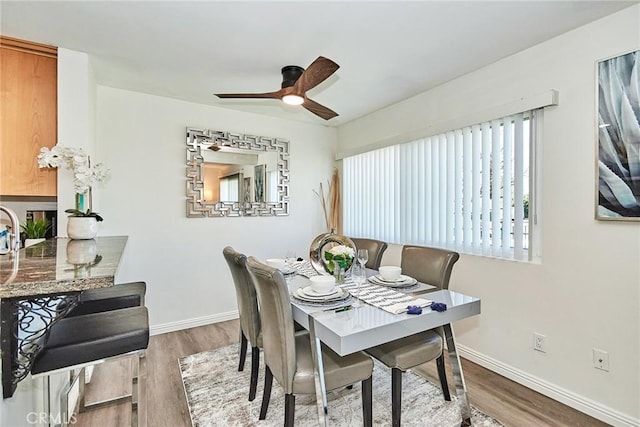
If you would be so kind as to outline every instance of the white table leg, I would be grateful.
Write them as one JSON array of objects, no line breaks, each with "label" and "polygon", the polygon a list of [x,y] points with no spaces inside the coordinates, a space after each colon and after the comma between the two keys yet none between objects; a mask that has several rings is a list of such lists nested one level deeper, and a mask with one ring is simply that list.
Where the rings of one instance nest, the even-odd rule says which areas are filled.
[{"label": "white table leg", "polygon": [[311,314],[308,319],[309,325],[310,342],[314,365],[315,389],[316,393],[318,416],[318,424],[321,426],[328,426],[328,407],[324,374],[321,346],[321,341],[316,337],[315,330],[315,320]]},{"label": "white table leg", "polygon": [[461,426],[472,426],[471,416],[471,412],[467,397],[466,387],[460,361],[455,344],[455,340],[451,324],[445,324],[443,327],[447,344],[447,348],[450,360],[459,405],[461,414]]}]

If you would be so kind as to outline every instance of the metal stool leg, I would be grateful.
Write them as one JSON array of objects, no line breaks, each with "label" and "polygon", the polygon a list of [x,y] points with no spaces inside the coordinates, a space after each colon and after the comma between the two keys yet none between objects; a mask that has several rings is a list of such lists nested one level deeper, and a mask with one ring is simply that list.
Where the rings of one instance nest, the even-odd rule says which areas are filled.
[{"label": "metal stool leg", "polygon": [[81,367],[77,377],[78,379],[78,393],[79,397],[78,406],[78,413],[81,413],[85,411],[85,394],[86,380],[86,376],[85,367]]},{"label": "metal stool leg", "polygon": [[[147,380],[146,351],[142,351],[136,358],[136,362],[138,369],[136,389],[137,389],[137,415],[136,426],[141,427],[146,427],[147,423],[147,401],[146,384]],[[135,425],[132,422],[132,427]]]},{"label": "metal stool leg", "polygon": [[45,376],[43,383],[43,401],[44,411],[47,417],[46,425],[51,427],[51,406],[50,395],[51,391],[50,384],[50,376]]}]

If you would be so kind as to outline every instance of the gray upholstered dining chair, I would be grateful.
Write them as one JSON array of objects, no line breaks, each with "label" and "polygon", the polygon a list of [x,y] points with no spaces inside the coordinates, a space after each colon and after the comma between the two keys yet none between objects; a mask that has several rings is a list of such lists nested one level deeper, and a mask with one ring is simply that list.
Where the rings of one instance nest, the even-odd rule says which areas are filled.
[{"label": "gray upholstered dining chair", "polygon": [[[446,377],[443,349],[443,335],[442,328],[436,328],[381,345],[367,350],[367,353],[379,360],[392,369],[392,425],[396,427],[400,426],[401,412],[402,372],[424,363],[436,359],[438,374],[445,400],[451,400]],[[458,261],[460,255],[456,252],[435,248],[405,245],[402,251],[402,273],[415,278],[421,282],[433,285],[440,289],[448,289],[449,281],[454,264]]]},{"label": "gray upholstered dining chair", "polygon": [[245,362],[247,350],[247,341],[251,344],[252,348],[251,353],[252,358],[251,363],[251,370],[249,394],[249,402],[255,399],[258,375],[260,354],[260,348],[262,348],[262,341],[261,324],[255,288],[246,268],[247,257],[243,254],[234,250],[232,247],[228,246],[223,249],[223,254],[231,273],[235,287],[240,321],[240,354],[238,371],[243,371]]},{"label": "gray upholstered dining chair", "polygon": [[379,240],[364,238],[351,238],[355,245],[357,249],[367,249],[369,255],[367,263],[365,264],[366,268],[377,270],[380,266],[383,254],[388,245],[387,243]]},{"label": "gray upholstered dining chair", "polygon": [[[261,315],[265,364],[265,381],[263,398],[259,419],[265,420],[269,403],[273,378],[274,376],[285,392],[285,403],[284,426],[294,426],[295,394],[315,394],[314,367],[309,334],[295,334],[288,289],[284,277],[280,271],[261,263],[253,257],[248,257],[247,268],[253,280],[261,310]],[[326,389],[331,390],[344,387],[362,381],[362,391],[363,418],[365,426],[372,426],[372,378],[373,360],[361,351],[342,357],[322,344],[322,354]]]}]

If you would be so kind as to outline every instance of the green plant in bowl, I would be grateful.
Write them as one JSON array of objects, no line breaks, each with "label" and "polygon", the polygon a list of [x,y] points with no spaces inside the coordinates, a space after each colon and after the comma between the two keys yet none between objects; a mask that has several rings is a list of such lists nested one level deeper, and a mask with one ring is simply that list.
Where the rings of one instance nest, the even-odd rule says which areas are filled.
[{"label": "green plant in bowl", "polygon": [[32,220],[30,219],[20,226],[21,231],[25,233],[27,239],[32,239],[45,238],[46,233],[51,227],[50,221],[44,218],[40,219]]},{"label": "green plant in bowl", "polygon": [[97,222],[99,222],[103,221],[103,218],[96,212],[94,212],[89,209],[85,210],[87,211],[83,211],[76,209],[66,209],[65,212],[69,214],[70,217],[93,217],[95,218]]}]

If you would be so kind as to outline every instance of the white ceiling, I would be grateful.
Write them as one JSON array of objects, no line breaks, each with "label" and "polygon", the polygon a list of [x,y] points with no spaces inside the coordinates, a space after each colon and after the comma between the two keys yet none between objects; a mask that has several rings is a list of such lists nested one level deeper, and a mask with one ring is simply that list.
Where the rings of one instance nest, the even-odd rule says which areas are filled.
[{"label": "white ceiling", "polygon": [[[332,126],[338,126],[366,114],[409,97],[543,41],[634,4],[639,1],[385,1],[297,2],[191,1],[4,1],[0,2],[0,34],[89,53],[94,61],[96,79],[99,84],[245,111]],[[299,107],[287,106],[276,100],[219,100],[212,93],[267,92],[280,89],[282,65],[297,65],[305,67],[320,55],[330,58],[342,66],[333,76],[306,95],[341,114],[327,122]]]}]

